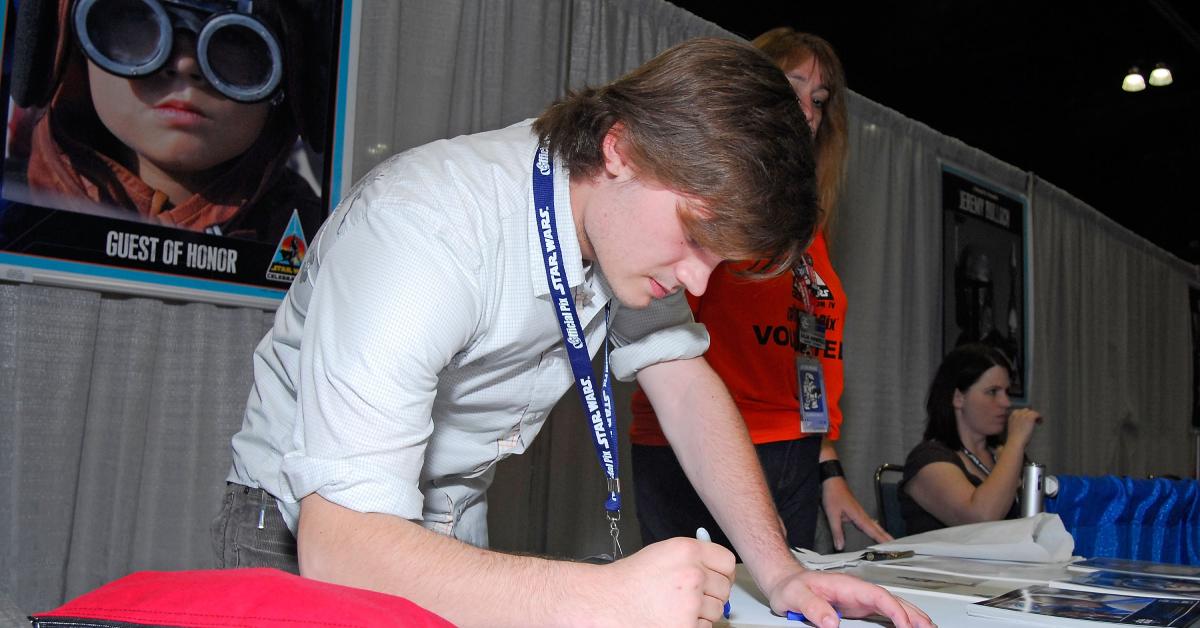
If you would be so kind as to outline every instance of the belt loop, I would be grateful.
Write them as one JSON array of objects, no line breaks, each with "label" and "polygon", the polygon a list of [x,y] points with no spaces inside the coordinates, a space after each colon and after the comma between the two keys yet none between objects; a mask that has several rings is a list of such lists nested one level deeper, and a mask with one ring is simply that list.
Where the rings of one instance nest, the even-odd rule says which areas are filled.
[{"label": "belt loop", "polygon": [[266,500],[266,493],[264,489],[260,488],[259,491],[259,498],[260,506],[256,528],[263,531],[265,528]]}]

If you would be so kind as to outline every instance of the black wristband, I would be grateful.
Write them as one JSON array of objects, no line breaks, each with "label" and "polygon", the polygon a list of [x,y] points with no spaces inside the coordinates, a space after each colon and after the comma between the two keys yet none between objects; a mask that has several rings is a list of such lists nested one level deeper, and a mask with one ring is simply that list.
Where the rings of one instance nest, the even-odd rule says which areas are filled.
[{"label": "black wristband", "polygon": [[835,459],[831,459],[819,463],[819,478],[822,483],[827,480],[834,477],[844,477],[845,475],[839,460]]}]

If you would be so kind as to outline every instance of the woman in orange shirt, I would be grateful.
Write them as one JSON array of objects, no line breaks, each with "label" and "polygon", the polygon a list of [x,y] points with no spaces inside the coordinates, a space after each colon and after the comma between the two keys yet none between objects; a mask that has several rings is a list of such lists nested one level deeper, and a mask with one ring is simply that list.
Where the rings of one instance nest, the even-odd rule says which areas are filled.
[{"label": "woman in orange shirt", "polygon": [[[705,357],[725,382],[747,424],[791,545],[811,548],[815,540],[817,499],[824,506],[836,549],[844,548],[843,522],[849,521],[877,542],[892,538],[868,515],[847,486],[834,445],[842,423],[839,402],[843,387],[842,338],[846,307],[845,294],[829,260],[826,238],[846,165],[847,129],[845,82],[840,61],[826,40],[784,26],[764,33],[752,42],[784,70],[808,119],[814,137],[821,222],[802,264],[789,273],[766,281],[751,281],[737,274],[750,264],[723,264],[714,271],[703,297],[688,297],[697,321],[706,324],[712,340]],[[696,494],[665,439],[646,396],[638,390],[633,399],[632,453],[638,516],[645,544],[676,536],[691,536],[700,525],[710,530],[712,540],[732,549],[730,542]]]}]

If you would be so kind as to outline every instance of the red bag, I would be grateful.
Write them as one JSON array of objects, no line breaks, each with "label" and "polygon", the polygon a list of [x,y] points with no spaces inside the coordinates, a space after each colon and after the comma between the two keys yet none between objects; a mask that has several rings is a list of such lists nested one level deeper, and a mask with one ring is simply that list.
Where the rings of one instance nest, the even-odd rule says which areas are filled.
[{"label": "red bag", "polygon": [[133,573],[80,596],[53,610],[32,616],[34,628],[52,628],[74,626],[164,626],[193,628],[257,626],[287,628],[393,626],[442,628],[453,626],[449,622],[403,598],[376,592],[307,579],[274,569],[242,568],[238,569],[170,572],[148,571]]}]

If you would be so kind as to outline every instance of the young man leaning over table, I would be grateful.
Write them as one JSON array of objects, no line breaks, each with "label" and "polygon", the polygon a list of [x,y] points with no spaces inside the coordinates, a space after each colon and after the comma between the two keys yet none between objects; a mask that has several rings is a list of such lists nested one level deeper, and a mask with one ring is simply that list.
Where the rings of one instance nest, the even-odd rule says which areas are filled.
[{"label": "young man leaning over table", "polygon": [[[731,589],[735,558],[723,546],[675,537],[603,566],[487,551],[485,494],[498,460],[526,449],[557,399],[572,386],[595,411],[595,443],[601,456],[616,446],[605,390],[608,374],[640,382],[689,475],[776,611],[799,610],[818,626],[835,626],[839,618],[882,614],[901,627],[933,625],[924,613],[880,588],[849,576],[805,571],[790,554],[744,426],[722,383],[704,361],[708,334],[691,317],[682,291],[701,295],[713,266],[725,259],[766,259],[762,275],[787,271],[812,237],[816,217],[811,142],[805,118],[783,73],[762,52],[734,40],[702,39],[682,43],[607,86],[570,93],[530,123],[429,144],[395,156],[366,176],[327,220],[255,355],[255,379],[241,431],[233,438],[234,461],[224,509],[213,526],[221,566],[277,565],[313,578],[401,595],[461,625],[569,625],[706,626],[719,619]],[[605,347],[605,369],[593,375],[589,357]],[[619,492],[612,491],[607,508],[619,508]]]}]

